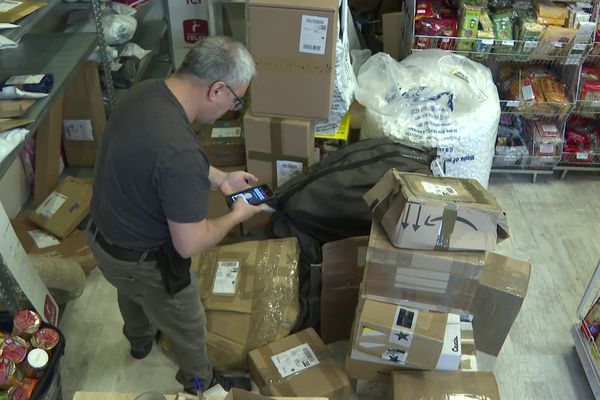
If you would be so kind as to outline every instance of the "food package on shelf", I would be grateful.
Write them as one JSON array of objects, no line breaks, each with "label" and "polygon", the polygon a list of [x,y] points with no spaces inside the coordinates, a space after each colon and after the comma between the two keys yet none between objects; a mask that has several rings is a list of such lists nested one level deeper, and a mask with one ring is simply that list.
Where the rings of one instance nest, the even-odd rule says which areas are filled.
[{"label": "food package on shelf", "polygon": [[521,117],[504,114],[501,118],[501,121],[498,130],[498,137],[496,141],[495,151],[495,155],[493,163],[493,167],[511,167],[525,165],[530,152],[523,137],[523,122]]},{"label": "food package on shelf", "polygon": [[557,4],[551,1],[542,0],[537,3],[537,11],[538,17],[554,19],[567,19],[569,16],[567,7],[565,5]]},{"label": "food package on shelf", "polygon": [[594,157],[600,155],[600,123],[596,120],[591,119],[578,116],[572,116],[567,123],[565,135],[565,142],[562,155],[563,161],[579,164],[589,164],[594,161]]},{"label": "food package on shelf", "polygon": [[513,18],[514,16],[512,10],[502,10],[492,14],[492,20],[494,25],[495,39],[497,40],[494,47],[494,52],[501,56],[496,56],[496,58],[501,60],[510,59],[510,54],[514,53],[514,48],[515,44],[513,34]]},{"label": "food package on shelf", "polygon": [[461,38],[456,45],[456,50],[461,51],[470,51],[473,49],[474,41],[472,39],[476,38],[479,24],[479,20],[481,12],[481,8],[473,5],[466,5],[459,11],[460,21],[458,35]]},{"label": "food package on shelf", "polygon": [[542,121],[536,121],[534,124],[534,156],[556,156],[560,154],[561,146],[563,142],[561,131],[559,126],[552,122]]},{"label": "food package on shelf", "polygon": [[483,53],[477,55],[477,59],[486,59],[489,53],[491,53],[494,43],[495,35],[492,21],[490,17],[489,13],[486,9],[482,9],[479,18],[479,29],[477,33],[477,40],[475,41],[474,50],[477,53]]},{"label": "food package on shelf", "polygon": [[518,36],[519,42],[517,48],[517,54],[515,57],[515,61],[527,61],[530,55],[537,46],[545,27],[535,22],[528,21],[526,17],[519,17]]},{"label": "food package on shelf", "polygon": [[437,19],[425,18],[415,21],[415,35],[434,36],[443,37],[445,38],[427,38],[419,37],[415,38],[414,48],[421,49],[438,48],[444,50],[452,50],[455,42],[451,37],[455,37],[457,32],[457,20],[455,16],[450,16]]},{"label": "food package on shelf", "polygon": [[579,107],[578,111],[582,112],[593,113],[600,112],[600,86],[600,68],[588,65],[582,66],[581,79],[581,84],[579,94],[579,100],[583,102]]},{"label": "food package on shelf", "polygon": [[548,26],[543,32],[540,38],[540,41],[531,56],[530,60],[553,61],[565,57],[569,54],[571,48],[571,44],[577,33],[577,29],[571,28],[564,28],[556,26]]}]

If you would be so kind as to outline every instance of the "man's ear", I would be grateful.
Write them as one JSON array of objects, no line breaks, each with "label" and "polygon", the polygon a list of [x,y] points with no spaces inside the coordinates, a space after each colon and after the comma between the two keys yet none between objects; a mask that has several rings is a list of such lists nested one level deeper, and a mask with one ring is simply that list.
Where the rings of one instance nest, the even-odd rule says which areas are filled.
[{"label": "man's ear", "polygon": [[208,93],[208,97],[210,101],[214,101],[220,94],[226,90],[226,87],[224,82],[220,81],[215,81],[209,88]]}]

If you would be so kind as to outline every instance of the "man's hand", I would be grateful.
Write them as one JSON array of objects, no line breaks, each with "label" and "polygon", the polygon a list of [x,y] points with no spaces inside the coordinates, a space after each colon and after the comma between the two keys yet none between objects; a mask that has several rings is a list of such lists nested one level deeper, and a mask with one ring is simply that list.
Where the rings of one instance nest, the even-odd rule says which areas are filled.
[{"label": "man's hand", "polygon": [[226,196],[230,194],[242,191],[249,188],[257,183],[258,179],[253,175],[244,171],[237,171],[226,174],[225,179],[218,185],[218,189],[220,190],[222,194]]},{"label": "man's hand", "polygon": [[254,215],[260,213],[262,210],[260,206],[250,205],[244,198],[238,197],[234,203],[232,208],[233,210],[232,212],[236,214],[236,219],[239,219],[239,223],[246,221]]}]

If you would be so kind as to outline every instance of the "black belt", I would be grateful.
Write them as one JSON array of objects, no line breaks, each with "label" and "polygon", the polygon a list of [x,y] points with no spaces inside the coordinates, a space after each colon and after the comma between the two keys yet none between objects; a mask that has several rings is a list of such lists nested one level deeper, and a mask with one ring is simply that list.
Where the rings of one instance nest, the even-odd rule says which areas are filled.
[{"label": "black belt", "polygon": [[119,260],[127,262],[150,261],[156,261],[158,258],[158,251],[141,251],[126,249],[109,243],[102,235],[93,222],[90,227],[91,233],[95,236],[95,240],[106,253]]}]

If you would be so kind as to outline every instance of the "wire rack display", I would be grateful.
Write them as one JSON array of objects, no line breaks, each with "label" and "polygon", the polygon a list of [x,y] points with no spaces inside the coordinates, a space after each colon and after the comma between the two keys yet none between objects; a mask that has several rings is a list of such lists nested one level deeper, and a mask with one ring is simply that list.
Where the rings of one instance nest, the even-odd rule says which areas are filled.
[{"label": "wire rack display", "polygon": [[598,290],[598,281],[600,277],[600,262],[599,262],[582,298],[577,311],[578,322],[572,326],[571,330],[576,350],[594,395],[596,399],[600,399],[600,351],[596,342],[594,332],[598,327],[594,320],[590,322],[591,314],[600,297],[600,290]]}]

